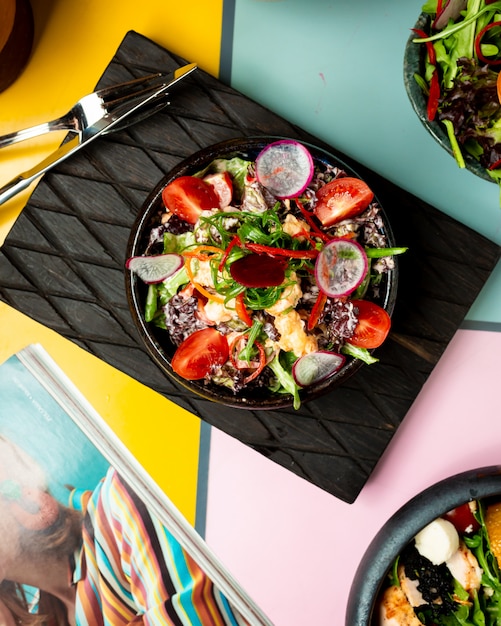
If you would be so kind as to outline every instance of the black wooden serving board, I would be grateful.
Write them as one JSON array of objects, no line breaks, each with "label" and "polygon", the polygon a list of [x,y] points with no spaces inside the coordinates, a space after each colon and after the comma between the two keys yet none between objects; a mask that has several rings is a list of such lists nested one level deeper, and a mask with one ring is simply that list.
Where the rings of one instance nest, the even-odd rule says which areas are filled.
[{"label": "black wooden serving board", "polygon": [[[0,254],[0,299],[65,337],[86,350],[300,476],[346,502],[353,502],[472,304],[501,254],[498,246],[358,164],[199,69],[172,92],[170,107],[131,128],[99,139],[44,177],[10,232]],[[392,333],[383,347],[377,351],[380,363],[362,367],[344,386],[296,410],[253,411],[228,408],[192,395],[165,376],[146,351],[133,324],[126,298],[124,274],[125,251],[131,227],[144,200],[163,175],[179,162],[200,149],[227,139],[259,135],[294,137],[326,148],[354,168],[372,187],[388,214],[398,244],[410,247],[400,261],[400,282]],[[139,34],[128,32],[99,83],[99,87],[154,71],[173,69],[186,62]]]}]

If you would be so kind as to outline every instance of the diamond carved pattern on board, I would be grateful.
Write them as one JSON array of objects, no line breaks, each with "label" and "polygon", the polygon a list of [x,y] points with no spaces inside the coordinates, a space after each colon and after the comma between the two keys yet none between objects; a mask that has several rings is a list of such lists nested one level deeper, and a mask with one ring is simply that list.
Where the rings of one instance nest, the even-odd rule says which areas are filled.
[{"label": "diamond carved pattern on board", "polygon": [[[349,503],[355,499],[497,261],[498,247],[344,156],[199,69],[171,92],[169,107],[129,129],[99,139],[43,178],[6,240],[0,255],[0,299],[58,332],[86,350],[305,479]],[[264,134],[293,137],[314,143],[341,157],[371,184],[388,215],[399,244],[410,246],[400,265],[401,278],[392,335],[378,353],[378,366],[362,368],[342,387],[298,410],[243,411],[216,404],[189,393],[163,374],[146,351],[131,318],[126,299],[124,277],[125,252],[131,226],[143,202],[165,173],[197,150],[227,139]],[[174,69],[185,62],[137,33],[129,32],[99,83],[100,87],[147,73]],[[472,261],[464,265],[464,253],[475,249]]]}]

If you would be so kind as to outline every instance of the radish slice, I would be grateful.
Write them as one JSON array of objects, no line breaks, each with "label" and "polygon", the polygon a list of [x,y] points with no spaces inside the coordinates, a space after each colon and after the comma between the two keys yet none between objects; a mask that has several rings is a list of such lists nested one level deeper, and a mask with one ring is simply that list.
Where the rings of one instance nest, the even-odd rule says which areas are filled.
[{"label": "radish slice", "polygon": [[345,357],[338,353],[326,351],[316,351],[308,354],[298,359],[293,365],[292,372],[295,381],[299,386],[304,387],[321,381],[333,375],[342,368],[345,362]]},{"label": "radish slice", "polygon": [[446,27],[450,19],[454,21],[458,18],[467,5],[467,0],[448,0],[442,10],[437,15],[431,27],[437,30],[441,30]]},{"label": "radish slice", "polygon": [[362,283],[368,270],[368,261],[363,247],[357,242],[340,238],[334,239],[327,243],[318,256],[315,265],[315,276],[318,287],[329,297],[340,297],[349,295]]},{"label": "radish slice", "polygon": [[276,197],[281,199],[299,196],[311,182],[314,172],[314,165],[312,156],[305,146],[293,140],[279,140],[268,145],[258,155],[255,162],[257,180],[264,186]]},{"label": "radish slice", "polygon": [[184,263],[183,257],[177,254],[170,253],[166,254],[147,256],[136,256],[129,258],[126,262],[126,268],[137,274],[139,278],[148,284],[159,283],[176,273],[182,267]]}]

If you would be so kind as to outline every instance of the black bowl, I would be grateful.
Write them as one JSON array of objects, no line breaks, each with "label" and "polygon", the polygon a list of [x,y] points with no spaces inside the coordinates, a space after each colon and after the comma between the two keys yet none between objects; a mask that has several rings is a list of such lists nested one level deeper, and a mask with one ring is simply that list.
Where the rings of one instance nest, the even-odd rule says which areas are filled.
[{"label": "black bowl", "polygon": [[355,574],[348,599],[345,624],[349,626],[376,626],[377,603],[387,575],[395,559],[420,530],[437,518],[456,507],[474,499],[481,499],[501,494],[501,466],[496,465],[470,470],[445,479],[429,487],[410,500],[389,519],[373,539],[363,557]]},{"label": "black bowl", "polygon": [[[404,84],[408,97],[417,116],[425,128],[441,147],[445,150],[454,158],[453,152],[444,126],[438,121],[429,121],[427,115],[427,98],[414,78],[415,73],[424,76],[424,69],[426,54],[426,45],[414,43],[413,39],[417,37],[415,33],[411,33],[407,42],[404,53]],[[495,182],[482,165],[471,155],[463,151],[463,156],[465,163],[465,168],[481,178],[490,182]],[[414,27],[428,32],[430,21],[430,15],[423,13],[419,17]]]},{"label": "black bowl", "polygon": [[[292,406],[292,397],[262,389],[246,390],[246,394],[235,395],[230,389],[213,384],[204,384],[204,381],[188,381],[180,377],[172,370],[171,359],[176,349],[167,332],[145,321],[143,312],[147,288],[135,274],[126,272],[126,289],[130,310],[141,337],[149,353],[162,370],[173,379],[192,392],[208,400],[243,409],[277,409]],[[253,160],[266,145],[280,137],[241,138],[222,142],[201,150],[179,164],[162,179],[147,199],[132,228],[127,249],[127,258],[143,254],[147,246],[148,235],[163,206],[161,195],[163,188],[170,182],[179,176],[193,174],[201,170],[214,159],[240,157]],[[337,387],[364,365],[359,359],[348,358],[342,369],[331,378],[305,388],[300,393],[302,403],[309,401]],[[396,265],[394,270],[385,275],[377,302],[392,315],[396,297],[398,269]],[[351,175],[360,178],[351,168],[336,157],[321,149],[305,143],[315,160],[339,166]],[[390,247],[395,245],[394,238],[386,215],[382,210],[384,230]]]}]

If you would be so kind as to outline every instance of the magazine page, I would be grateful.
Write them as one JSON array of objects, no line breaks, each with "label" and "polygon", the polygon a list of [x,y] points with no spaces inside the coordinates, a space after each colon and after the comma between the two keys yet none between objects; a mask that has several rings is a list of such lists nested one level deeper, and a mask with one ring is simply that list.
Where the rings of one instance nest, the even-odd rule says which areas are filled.
[{"label": "magazine page", "polygon": [[[157,594],[177,597],[172,624],[272,624],[218,560],[200,536],[48,354],[40,344],[32,344],[0,364],[0,562],[0,623],[10,626],[9,615],[30,621],[23,611],[52,614],[56,624],[85,624],[96,602],[115,612],[120,604],[120,618],[115,615],[111,624],[129,624],[133,610],[148,616],[144,623],[159,624],[168,623],[149,602]],[[67,536],[74,535],[70,564],[71,588],[77,588],[76,609],[71,593],[56,584],[67,573],[54,563],[56,551],[47,543],[55,527],[63,523],[71,530],[57,545],[71,545]],[[196,584],[201,571],[214,585],[202,606],[191,606],[183,590]],[[26,559],[30,564],[25,577],[17,571],[15,579],[23,585],[9,583],[9,572],[14,562],[19,570]],[[149,591],[147,580],[160,580],[163,567],[169,574],[165,588]],[[104,589],[113,573],[113,598],[108,593],[96,594],[96,580],[104,578]],[[55,594],[40,592],[38,569],[45,581],[54,578]],[[100,597],[88,600],[92,592]]]}]

